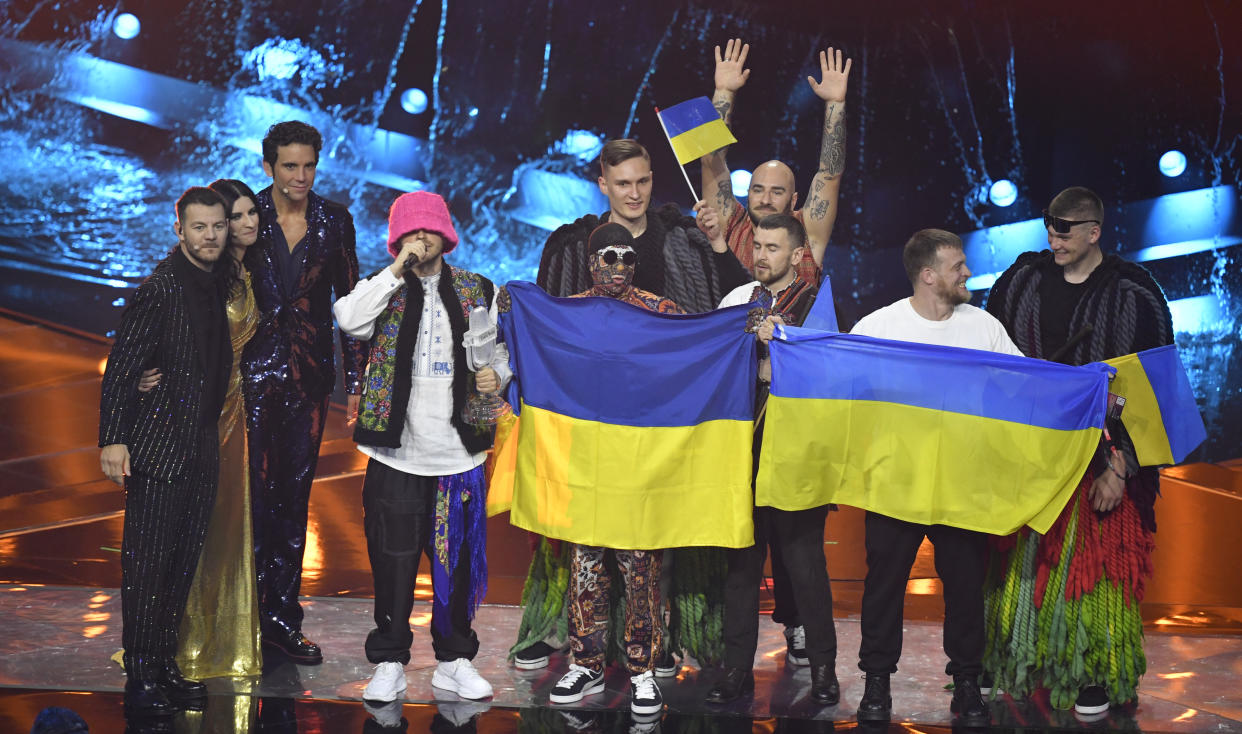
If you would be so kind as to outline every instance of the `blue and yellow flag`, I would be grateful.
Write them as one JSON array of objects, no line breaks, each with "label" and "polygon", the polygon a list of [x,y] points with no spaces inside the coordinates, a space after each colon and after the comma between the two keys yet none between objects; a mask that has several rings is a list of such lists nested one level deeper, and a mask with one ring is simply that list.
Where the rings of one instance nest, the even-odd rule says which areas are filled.
[{"label": "blue and yellow flag", "polygon": [[753,542],[751,488],[755,339],[744,331],[748,308],[743,306],[690,316],[658,314],[608,298],[553,298],[530,283],[509,283],[513,307],[500,321],[516,378],[509,399],[519,412],[510,521],[515,525],[550,537],[582,544],[625,549],[655,549],[686,546],[746,547]]},{"label": "blue and yellow flag", "polygon": [[736,142],[734,137],[709,99],[705,97],[698,97],[657,112],[677,159],[683,165],[698,159],[707,154]]},{"label": "blue and yellow flag", "polygon": [[1098,446],[1104,418],[1110,368],[1101,364],[1074,367],[989,352],[787,328],[784,339],[771,341],[773,377],[757,479],[756,504],[796,511],[836,501],[920,524],[941,524],[1005,535],[1025,525],[1046,532],[1073,493]]},{"label": "blue and yellow flag", "polygon": [[1192,389],[1175,345],[1169,345],[1105,361],[1118,371],[1110,387],[1110,391],[1127,399],[1120,418],[1134,444],[1140,466],[1154,466],[1179,463],[1206,439],[1206,430],[1195,401]]}]

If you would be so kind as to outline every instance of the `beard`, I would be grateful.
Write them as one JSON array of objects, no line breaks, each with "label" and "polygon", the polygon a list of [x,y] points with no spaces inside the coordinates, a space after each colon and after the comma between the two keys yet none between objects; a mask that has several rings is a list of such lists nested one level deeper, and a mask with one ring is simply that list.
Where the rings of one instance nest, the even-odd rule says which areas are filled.
[{"label": "beard", "polygon": [[945,302],[957,305],[968,303],[971,298],[971,293],[967,290],[960,288],[955,284],[944,284],[938,293]]},{"label": "beard", "polygon": [[782,210],[773,209],[757,212],[749,206],[747,206],[747,213],[753,224],[757,226],[762,219],[773,214],[791,214],[792,210],[792,201]]}]

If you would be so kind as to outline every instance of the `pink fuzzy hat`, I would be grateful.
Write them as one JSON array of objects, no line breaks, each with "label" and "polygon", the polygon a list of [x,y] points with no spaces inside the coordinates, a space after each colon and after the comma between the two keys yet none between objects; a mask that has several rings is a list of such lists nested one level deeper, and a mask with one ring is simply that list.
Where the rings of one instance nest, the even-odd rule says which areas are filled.
[{"label": "pink fuzzy hat", "polygon": [[422,229],[438,233],[445,239],[443,254],[452,251],[459,241],[446,204],[443,198],[437,194],[424,191],[416,191],[400,195],[391,206],[388,219],[388,251],[395,257],[399,252],[395,245],[403,236],[417,230]]}]

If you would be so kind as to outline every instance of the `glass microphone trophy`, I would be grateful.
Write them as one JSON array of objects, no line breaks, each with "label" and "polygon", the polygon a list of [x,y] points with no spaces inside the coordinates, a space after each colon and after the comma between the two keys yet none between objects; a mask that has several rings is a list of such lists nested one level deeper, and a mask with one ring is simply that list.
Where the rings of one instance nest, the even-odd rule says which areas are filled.
[{"label": "glass microphone trophy", "polygon": [[[463,343],[467,356],[468,367],[476,373],[481,369],[489,366],[494,356],[497,330],[490,320],[488,309],[478,305],[469,314],[469,329],[464,336]],[[494,426],[501,417],[511,410],[507,402],[497,394],[481,394],[477,389],[467,398],[462,417],[467,424],[478,426]]]}]

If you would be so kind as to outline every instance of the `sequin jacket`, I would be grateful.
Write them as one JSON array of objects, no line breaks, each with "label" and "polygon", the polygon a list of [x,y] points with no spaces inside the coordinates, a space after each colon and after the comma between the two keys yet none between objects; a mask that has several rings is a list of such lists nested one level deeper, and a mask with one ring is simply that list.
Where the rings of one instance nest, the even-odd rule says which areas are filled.
[{"label": "sequin jacket", "polygon": [[[364,387],[354,439],[358,444],[392,448],[399,447],[410,395],[414,353],[417,343],[424,299],[423,289],[416,275],[406,271],[405,282],[390,298],[389,304],[377,319],[375,332],[371,340]],[[493,301],[495,290],[493,283],[485,277],[444,263],[437,287],[448,318],[452,337],[454,366],[452,381],[453,412],[450,422],[457,432],[465,448],[472,454],[487,450],[492,446],[495,431],[478,429],[465,423],[461,416],[469,391],[473,389],[474,372],[462,368],[468,364],[463,341],[468,325],[467,316],[475,306],[488,307]],[[452,303],[459,303],[462,308],[449,308]]]},{"label": "sequin jacket", "polygon": [[[196,325],[170,256],[160,262],[153,273],[139,287],[122,317],[107,363],[101,389],[99,445],[124,444],[129,448],[132,472],[166,482],[180,475],[200,448],[200,425],[204,410],[203,401],[206,369],[218,369],[221,386],[227,384],[232,358],[232,348],[225,342],[217,365],[205,365],[198,345]],[[147,393],[138,393],[137,386],[143,370],[157,365],[164,375],[156,387]],[[218,333],[227,338],[228,328],[222,317]],[[214,414],[218,414],[222,406],[214,406]]]},{"label": "sequin jacket", "polygon": [[[257,194],[261,222],[258,242],[247,253],[246,264],[251,273],[256,305],[261,316],[256,333],[243,352],[242,370],[248,396],[261,394],[293,381],[301,393],[313,402],[334,391],[335,371],[333,340],[333,292],[338,298],[348,294],[359,279],[353,220],[347,208],[311,193],[308,201],[305,263],[292,299],[287,301],[282,292],[279,273],[274,258],[274,229],[278,225],[270,186]],[[365,358],[365,342],[341,334],[346,391],[351,394],[361,393],[361,376]]]}]

